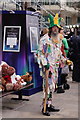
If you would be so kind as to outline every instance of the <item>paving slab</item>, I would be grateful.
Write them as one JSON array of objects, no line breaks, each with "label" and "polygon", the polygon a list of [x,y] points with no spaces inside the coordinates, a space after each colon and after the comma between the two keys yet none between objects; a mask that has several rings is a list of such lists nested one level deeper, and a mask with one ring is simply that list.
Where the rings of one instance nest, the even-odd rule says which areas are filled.
[{"label": "paving slab", "polygon": [[[43,94],[42,91],[33,95],[32,95],[28,98],[31,100],[27,101],[24,101],[20,100],[22,101],[11,100],[12,96],[15,97],[15,95],[10,95],[4,98],[3,97],[2,104],[3,107],[2,112],[2,117],[5,118],[78,118],[78,83],[72,83],[71,79],[70,81],[67,82],[70,84],[70,89],[65,91],[65,93],[59,94],[55,93],[53,94],[54,98],[53,101],[53,105],[57,108],[61,109],[60,110],[59,112],[51,112],[51,115],[49,117],[45,116],[42,115],[41,110],[41,106],[42,98]],[[27,96],[24,96],[24,98],[27,98]]]}]

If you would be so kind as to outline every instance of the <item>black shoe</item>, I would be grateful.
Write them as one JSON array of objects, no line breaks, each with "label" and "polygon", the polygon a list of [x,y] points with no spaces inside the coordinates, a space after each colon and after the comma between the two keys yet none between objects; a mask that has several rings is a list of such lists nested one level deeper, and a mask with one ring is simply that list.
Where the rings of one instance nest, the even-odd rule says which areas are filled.
[{"label": "black shoe", "polygon": [[63,85],[64,90],[66,90],[70,89],[70,85],[66,83],[66,84]]},{"label": "black shoe", "polygon": [[48,107],[48,111],[51,112],[59,112],[61,110],[59,109],[55,109],[54,106],[50,105],[52,106]]},{"label": "black shoe", "polygon": [[58,93],[64,93],[65,92],[63,88],[62,90],[62,87],[58,87],[57,91],[55,92]]},{"label": "black shoe", "polygon": [[48,110],[47,109],[45,113],[44,114],[44,109],[42,109],[42,114],[46,116],[50,116],[50,114]]}]

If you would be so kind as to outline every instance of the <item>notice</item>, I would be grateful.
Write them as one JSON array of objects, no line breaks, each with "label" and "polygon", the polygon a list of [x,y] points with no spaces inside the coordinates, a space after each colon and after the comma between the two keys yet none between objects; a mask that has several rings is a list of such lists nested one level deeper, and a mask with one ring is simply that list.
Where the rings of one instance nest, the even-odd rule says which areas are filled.
[{"label": "notice", "polygon": [[21,32],[21,26],[4,26],[4,34],[3,47],[3,51],[7,51],[11,52],[11,51],[15,52],[19,52],[20,50],[20,46]]}]

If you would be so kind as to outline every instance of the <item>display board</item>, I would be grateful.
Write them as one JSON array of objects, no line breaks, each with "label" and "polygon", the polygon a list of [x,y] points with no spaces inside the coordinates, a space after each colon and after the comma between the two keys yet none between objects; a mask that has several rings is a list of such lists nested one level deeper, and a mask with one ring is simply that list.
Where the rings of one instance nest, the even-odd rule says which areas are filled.
[{"label": "display board", "polygon": [[21,32],[21,26],[4,26],[4,34],[3,47],[3,51],[5,51],[12,52],[10,51],[15,52],[20,52],[20,46]]},{"label": "display board", "polygon": [[30,27],[30,42],[31,48],[31,52],[36,52],[38,47],[38,31],[37,27]]}]

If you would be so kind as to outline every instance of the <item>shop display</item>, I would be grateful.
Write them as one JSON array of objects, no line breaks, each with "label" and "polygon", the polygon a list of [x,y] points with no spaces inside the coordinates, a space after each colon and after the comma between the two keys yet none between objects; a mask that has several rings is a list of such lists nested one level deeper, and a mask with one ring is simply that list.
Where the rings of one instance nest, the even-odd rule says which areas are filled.
[{"label": "shop display", "polygon": [[5,90],[6,91],[17,90],[21,88],[25,85],[32,80],[32,75],[31,77],[32,73],[26,73],[26,75],[20,76],[21,75],[16,75],[16,71],[14,67],[10,66],[6,63],[2,61],[1,65],[0,66],[1,71],[0,72],[2,75],[1,79],[0,80],[0,81],[2,85],[0,87],[0,91],[4,91]]}]

